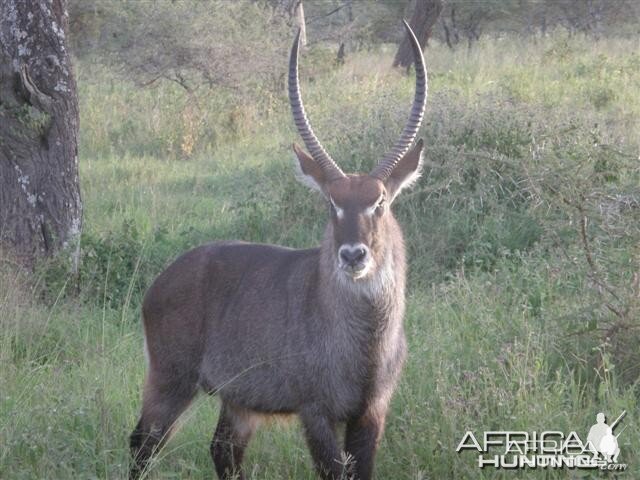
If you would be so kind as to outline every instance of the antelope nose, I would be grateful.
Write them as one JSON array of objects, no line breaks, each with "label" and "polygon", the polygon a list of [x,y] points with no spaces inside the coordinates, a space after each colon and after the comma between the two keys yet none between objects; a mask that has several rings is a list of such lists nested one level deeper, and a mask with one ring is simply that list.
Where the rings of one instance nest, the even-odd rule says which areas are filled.
[{"label": "antelope nose", "polygon": [[340,247],[339,252],[340,257],[344,263],[352,267],[358,264],[364,260],[367,254],[367,249],[364,245],[360,244],[361,245],[349,246],[344,246]]}]

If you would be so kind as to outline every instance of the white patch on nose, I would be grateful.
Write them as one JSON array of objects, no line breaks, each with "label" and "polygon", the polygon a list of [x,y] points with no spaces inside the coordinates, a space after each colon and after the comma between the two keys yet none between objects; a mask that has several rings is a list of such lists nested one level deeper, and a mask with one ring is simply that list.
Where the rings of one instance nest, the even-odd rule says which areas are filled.
[{"label": "white patch on nose", "polygon": [[374,271],[373,262],[369,270],[373,270],[368,276],[356,279],[342,273],[336,276],[337,281],[347,289],[358,294],[363,294],[370,298],[377,298],[389,292],[393,292],[396,286],[397,277],[395,268],[394,260],[392,255],[386,255],[381,265],[378,265]]},{"label": "white patch on nose", "polygon": [[361,243],[349,244],[351,243],[345,243],[339,247],[339,253],[343,252],[344,251],[351,252],[357,250],[363,250],[368,253],[368,248],[365,244]]},{"label": "white patch on nose", "polygon": [[[372,264],[371,258],[368,247],[362,243],[358,243],[356,244],[342,244],[338,250],[338,260],[340,269],[345,272],[354,279],[365,277],[371,268]],[[361,252],[362,258],[358,260],[355,265],[350,265],[343,257],[343,255],[348,258],[357,252]]]}]

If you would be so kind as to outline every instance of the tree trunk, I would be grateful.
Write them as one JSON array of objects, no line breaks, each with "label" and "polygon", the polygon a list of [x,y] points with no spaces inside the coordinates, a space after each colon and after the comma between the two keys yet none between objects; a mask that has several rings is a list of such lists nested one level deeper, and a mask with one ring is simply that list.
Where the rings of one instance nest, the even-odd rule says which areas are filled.
[{"label": "tree trunk", "polygon": [[[432,32],[433,28],[438,19],[443,7],[442,0],[415,0],[413,11],[409,24],[413,30],[419,43],[424,51]],[[401,67],[408,68],[412,65],[414,60],[411,46],[408,36],[404,35],[394,59],[393,64],[394,67]]]},{"label": "tree trunk", "polygon": [[0,0],[0,248],[12,253],[20,263],[31,267],[40,258],[49,256],[64,248],[68,249],[75,268],[79,257],[79,241],[82,222],[82,205],[79,187],[77,147],[79,116],[75,82],[67,46],[66,34],[68,23],[67,0]]},{"label": "tree trunk", "polygon": [[444,14],[441,20],[445,35],[445,40],[449,48],[452,49],[460,42],[458,27],[456,21],[456,15],[455,6],[451,4],[449,12],[449,19],[450,23],[448,24]]}]

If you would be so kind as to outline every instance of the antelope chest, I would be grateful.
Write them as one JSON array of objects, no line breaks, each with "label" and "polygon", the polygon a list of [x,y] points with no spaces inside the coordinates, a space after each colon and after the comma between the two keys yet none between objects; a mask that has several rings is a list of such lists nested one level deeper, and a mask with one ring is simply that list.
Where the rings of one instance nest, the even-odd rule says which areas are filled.
[{"label": "antelope chest", "polygon": [[360,413],[366,406],[394,388],[400,373],[405,354],[405,341],[403,333],[394,329],[381,332],[368,331],[345,337],[350,341],[336,342],[328,352],[327,361],[321,368],[324,381],[319,383],[327,386],[326,398],[337,420],[345,420]]}]

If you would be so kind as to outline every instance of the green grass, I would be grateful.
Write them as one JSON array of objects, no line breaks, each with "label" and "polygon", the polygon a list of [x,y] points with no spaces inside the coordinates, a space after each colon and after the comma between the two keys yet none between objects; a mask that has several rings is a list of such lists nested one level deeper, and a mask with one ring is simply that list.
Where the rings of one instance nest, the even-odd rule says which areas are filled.
[{"label": "green grass", "polygon": [[[640,208],[624,201],[639,198],[640,184],[637,156],[640,133],[640,64],[636,42],[610,39],[597,42],[557,35],[534,44],[512,39],[482,41],[471,53],[434,46],[427,54],[431,75],[429,107],[423,133],[427,143],[427,169],[419,185],[395,205],[411,255],[407,319],[409,359],[395,398],[376,465],[379,479],[502,478],[579,478],[577,471],[509,472],[477,469],[474,455],[454,453],[466,429],[578,430],[584,436],[599,410],[611,415],[627,409],[620,458],[630,466],[626,478],[636,477],[640,463],[637,327],[640,309],[633,277],[640,264]],[[64,261],[42,268],[35,283],[4,265],[0,280],[0,478],[125,478],[128,460],[128,437],[138,415],[144,366],[138,311],[141,294],[156,274],[183,250],[211,240],[235,238],[301,247],[318,244],[326,219],[323,203],[294,180],[290,142],[297,139],[282,95],[257,91],[255,98],[236,99],[226,92],[200,92],[193,97],[172,84],[139,91],[103,67],[85,63],[78,68],[82,119],[80,160],[85,212],[82,268],[78,281],[66,274]],[[324,144],[346,170],[368,170],[401,129],[412,95],[412,79],[388,70],[390,51],[356,54],[342,69],[329,69],[304,85],[307,108]],[[217,400],[200,396],[153,467],[149,478],[212,478],[208,446],[217,419]],[[249,478],[315,478],[299,427],[296,422],[262,427],[249,450],[246,465]],[[580,218],[589,218],[585,228],[598,276],[590,272],[580,231]],[[594,287],[594,278],[614,287],[615,298]],[[621,320],[606,306],[628,310]]]}]

